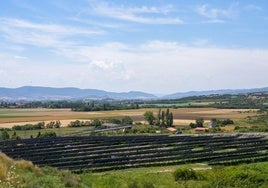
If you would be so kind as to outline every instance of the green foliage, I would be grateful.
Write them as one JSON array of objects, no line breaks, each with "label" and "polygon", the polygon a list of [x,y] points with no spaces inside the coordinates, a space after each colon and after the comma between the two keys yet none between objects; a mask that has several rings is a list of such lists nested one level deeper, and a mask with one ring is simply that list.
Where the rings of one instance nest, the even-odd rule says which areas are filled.
[{"label": "green foliage", "polygon": [[135,134],[141,134],[152,133],[156,133],[157,130],[160,130],[159,126],[151,125],[135,125],[131,128],[133,129],[128,129],[127,128],[126,133]]},{"label": "green foliage", "polygon": [[255,188],[264,188],[268,187],[268,162],[256,163],[225,167],[217,167],[211,168],[207,165],[197,166],[193,164],[191,165],[176,166],[156,167],[140,168],[128,170],[109,171],[104,173],[98,173],[94,174],[90,173],[74,174],[66,170],[62,171],[49,167],[39,168],[26,161],[14,161],[0,152],[0,187],[6,188],[13,187],[37,187],[44,188],[55,187],[59,188],[70,187],[84,188],[82,187],[121,188],[151,188],[162,187],[175,188],[179,187],[212,188],[218,187],[221,188],[238,188],[242,187]]},{"label": "green foliage", "polygon": [[15,131],[14,131],[11,138],[13,140],[17,140],[21,139],[20,136],[19,137]]},{"label": "green foliage", "polygon": [[190,168],[180,168],[176,170],[173,175],[174,175],[175,181],[179,181],[194,180],[201,180],[205,178],[199,173]]},{"label": "green foliage", "polygon": [[46,124],[46,128],[51,128],[49,129],[54,128],[60,128],[61,124],[61,122],[59,121],[52,121]]},{"label": "green foliage", "polygon": [[1,134],[0,140],[1,139],[2,140],[6,140],[10,139],[10,135],[8,134],[7,130],[3,130]]},{"label": "green foliage", "polygon": [[47,128],[48,129],[56,128],[60,128],[61,124],[62,123],[58,120],[59,121],[52,121],[48,123],[45,126],[45,122],[41,122],[34,124],[16,125],[11,128],[13,129],[11,130],[38,130]]},{"label": "green foliage", "polygon": [[57,136],[55,132],[51,131],[46,131],[46,132],[41,134],[40,137],[46,138],[49,137],[56,137]]},{"label": "green foliage", "polygon": [[144,115],[145,120],[150,124],[148,125],[153,125],[154,123],[155,117],[152,111],[146,111],[144,114]]},{"label": "green foliage", "polygon": [[43,168],[39,168],[35,166],[30,162],[24,161],[14,161],[6,156],[0,152],[0,188],[21,187],[27,187],[32,188],[36,187],[48,188],[53,187],[57,188],[74,187],[84,187],[78,175],[73,174],[69,171],[60,171],[55,168],[47,167]]},{"label": "green foliage", "polygon": [[197,127],[203,127],[204,121],[204,119],[202,118],[198,118],[197,117],[196,122]]},{"label": "green foliage", "polygon": [[227,125],[231,125],[234,124],[234,121],[228,118],[229,119],[219,120],[215,118],[212,118],[211,121],[211,123],[215,125],[215,127],[217,127],[222,126],[222,127]]},{"label": "green foliage", "polygon": [[154,124],[162,127],[168,127],[173,125],[173,114],[174,113],[170,112],[169,108],[166,109],[166,111],[162,111],[161,108],[159,108],[157,116],[155,119],[155,120]]},{"label": "green foliage", "polygon": [[102,124],[101,120],[97,119],[94,119],[91,124],[91,125],[96,127],[100,127]]},{"label": "green foliage", "polygon": [[36,138],[40,138],[41,136],[41,132],[39,131],[36,137]]},{"label": "green foliage", "polygon": [[45,122],[40,122],[36,124],[30,124],[20,125],[16,125],[12,127],[12,130],[33,130],[44,129],[45,127]]},{"label": "green foliage", "polygon": [[217,168],[209,172],[208,173],[207,175],[210,181],[206,187],[255,187],[263,187],[263,188],[268,186],[268,163],[255,163],[257,164],[243,165],[227,167],[223,167]]},{"label": "green foliage", "polygon": [[203,127],[204,121],[204,119],[202,118],[197,118],[196,121],[196,123],[192,123],[192,122],[188,125],[192,128],[201,127]]},{"label": "green foliage", "polygon": [[82,121],[78,120],[72,121],[68,124],[68,127],[87,127],[91,126],[100,127],[102,125],[102,121],[98,119],[95,119],[91,121]]},{"label": "green foliage", "polygon": [[126,116],[122,118],[122,124],[125,125],[132,125],[133,123],[133,121],[131,117],[127,116]]},{"label": "green foliage", "polygon": [[89,121],[81,121],[77,120],[75,121],[71,121],[68,125],[68,127],[83,127],[92,126],[91,122]]},{"label": "green foliage", "polygon": [[240,126],[235,126],[234,130],[237,132],[268,132],[268,127],[263,125],[258,125],[260,126],[255,125],[255,126],[248,127]]},{"label": "green foliage", "polygon": [[196,128],[197,126],[197,124],[193,123],[191,123],[188,125],[192,128]]},{"label": "green foliage", "polygon": [[118,125],[121,124],[121,120],[119,119],[113,118],[111,118],[107,120],[106,119],[107,123],[118,124]]},{"label": "green foliage", "polygon": [[123,102],[116,102],[118,101],[111,102],[107,102],[103,101],[92,103],[85,102],[81,102],[77,101],[72,103],[72,107],[71,107],[73,111],[101,111],[116,110],[120,110],[135,109],[139,109],[139,104],[132,102],[127,102],[129,101]]}]

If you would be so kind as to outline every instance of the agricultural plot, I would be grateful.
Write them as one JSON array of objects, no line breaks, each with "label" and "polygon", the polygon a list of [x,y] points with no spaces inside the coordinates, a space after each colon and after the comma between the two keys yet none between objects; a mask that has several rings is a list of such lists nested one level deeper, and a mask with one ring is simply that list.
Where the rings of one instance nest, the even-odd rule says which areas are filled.
[{"label": "agricultural plot", "polygon": [[29,139],[0,142],[0,151],[15,159],[23,159],[32,161],[35,164],[41,166],[52,166],[61,169],[68,169],[76,171],[103,171],[136,167],[159,166],[181,164],[202,162],[211,165],[224,165],[262,161],[268,161],[268,143],[267,134],[232,134],[230,135],[222,134],[216,135],[186,135],[170,136],[166,135],[148,136],[100,136],[78,137],[64,137]]},{"label": "agricultural plot", "polygon": [[[156,115],[158,111],[158,108],[146,109],[124,110],[103,111],[93,112],[75,112],[70,109],[50,109],[38,108],[36,109],[0,109],[0,128],[10,128],[15,125],[23,125],[29,123],[36,123],[42,121],[48,122],[58,120],[62,121],[62,126],[67,126],[70,121],[79,120],[86,120],[100,118],[98,119],[111,118],[121,118],[125,116],[129,116],[135,121],[143,121],[144,119],[143,114],[148,110],[152,110]],[[203,118],[206,120],[210,120],[211,118],[224,119],[230,118],[234,120],[256,115],[256,112],[243,109],[227,109],[205,108],[181,108],[177,109],[171,109],[174,117],[174,123],[178,122],[178,125],[188,125],[190,121],[194,122],[198,118]]]}]

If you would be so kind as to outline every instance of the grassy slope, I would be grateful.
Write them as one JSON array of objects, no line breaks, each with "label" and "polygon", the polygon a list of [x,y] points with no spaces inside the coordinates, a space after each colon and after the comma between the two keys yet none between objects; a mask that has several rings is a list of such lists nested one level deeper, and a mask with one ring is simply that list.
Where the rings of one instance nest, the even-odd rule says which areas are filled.
[{"label": "grassy slope", "polygon": [[[49,167],[39,168],[26,161],[15,161],[0,153],[0,187],[55,187],[59,188],[63,187],[67,187],[118,188],[144,187],[151,188],[153,187],[158,188],[167,187],[171,188],[180,187],[228,187],[259,187],[261,188],[268,187],[268,162],[249,164],[226,167],[217,167],[212,169],[208,166],[199,164],[175,166],[144,168],[122,170],[118,171],[111,171],[103,173],[87,173],[76,175],[68,171],[60,171]],[[179,168],[192,168],[203,179],[197,180],[184,180],[176,182],[173,175],[174,171]]]},{"label": "grassy slope", "polygon": [[53,168],[47,167],[43,168],[39,168],[35,166],[30,162],[22,160],[18,161],[14,161],[2,153],[0,153],[0,188],[15,187],[41,187],[48,188],[55,187],[59,188],[70,187],[81,187],[82,184],[78,176],[72,174],[68,171],[59,171]]}]

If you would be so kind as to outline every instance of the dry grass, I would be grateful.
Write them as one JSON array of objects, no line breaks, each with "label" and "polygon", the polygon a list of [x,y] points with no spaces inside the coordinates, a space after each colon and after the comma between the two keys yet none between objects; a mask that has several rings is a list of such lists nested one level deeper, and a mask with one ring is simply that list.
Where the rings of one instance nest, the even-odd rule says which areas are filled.
[{"label": "dry grass", "polygon": [[[29,123],[36,123],[42,121],[48,122],[51,121],[60,120],[63,126],[69,125],[70,121],[79,120],[88,120],[96,118],[101,118],[99,119],[115,117],[116,118],[120,118],[124,116],[128,116],[132,117],[134,121],[143,121],[144,119],[143,115],[145,111],[150,110],[157,114],[158,110],[157,108],[151,109],[120,110],[109,111],[91,112],[74,112],[69,109],[48,109],[39,108],[35,109],[0,109],[0,127],[10,128],[14,125],[23,125]],[[185,125],[195,121],[195,119],[199,118],[203,118],[206,120],[210,120],[211,118],[224,119],[228,118],[236,120],[244,118],[248,116],[252,116],[256,115],[256,112],[243,109],[226,109],[204,108],[179,108],[177,109],[170,109],[173,114],[174,118],[174,124],[181,125]]]}]

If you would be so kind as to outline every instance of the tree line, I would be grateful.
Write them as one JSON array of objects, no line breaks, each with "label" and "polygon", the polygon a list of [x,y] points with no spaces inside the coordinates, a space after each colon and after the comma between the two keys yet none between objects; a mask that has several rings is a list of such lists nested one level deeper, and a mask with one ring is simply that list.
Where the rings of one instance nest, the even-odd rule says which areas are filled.
[{"label": "tree line", "polygon": [[45,122],[39,122],[35,124],[28,124],[30,123],[23,125],[14,125],[12,128],[12,130],[31,130],[46,129],[44,128],[50,129],[55,128],[59,128],[61,127],[61,123],[58,119],[57,121],[50,121],[50,122],[46,124]]}]

